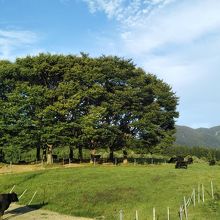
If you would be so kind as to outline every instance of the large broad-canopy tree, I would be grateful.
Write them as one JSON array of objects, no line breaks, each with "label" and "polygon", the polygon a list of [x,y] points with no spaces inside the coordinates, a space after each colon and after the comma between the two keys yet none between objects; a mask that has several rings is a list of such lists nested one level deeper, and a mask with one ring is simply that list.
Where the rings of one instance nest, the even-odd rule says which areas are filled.
[{"label": "large broad-canopy tree", "polygon": [[31,57],[19,58],[14,62],[0,61],[0,148],[15,148],[21,150],[36,149],[36,159],[41,160],[40,149],[48,148],[48,162],[52,162],[52,148],[59,146],[68,146],[70,150],[69,159],[73,160],[73,150],[77,148],[79,152],[79,157],[82,158],[82,149],[88,149],[92,150],[102,148],[109,149],[110,159],[113,160],[113,151],[122,149],[125,154],[128,148],[145,150],[152,153],[172,144],[174,140],[175,120],[178,116],[176,109],[178,99],[170,86],[152,74],[147,73],[142,69],[135,66],[131,60],[112,56],[103,56],[96,58],[92,58],[82,52],[81,56],[41,54]]}]

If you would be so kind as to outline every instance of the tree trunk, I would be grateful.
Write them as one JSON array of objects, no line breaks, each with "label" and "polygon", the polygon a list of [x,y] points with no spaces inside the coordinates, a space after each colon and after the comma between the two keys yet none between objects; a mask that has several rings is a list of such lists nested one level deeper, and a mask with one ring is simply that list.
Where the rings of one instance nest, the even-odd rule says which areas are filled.
[{"label": "tree trunk", "polygon": [[52,145],[47,144],[47,164],[52,164],[53,163],[52,152]]},{"label": "tree trunk", "polygon": [[109,158],[110,162],[114,163],[114,151],[111,147],[110,150]]},{"label": "tree trunk", "polygon": [[46,162],[47,158],[46,160],[47,156],[47,153],[46,155],[47,149],[45,145],[43,147],[43,151],[42,158],[43,162]]},{"label": "tree trunk", "polygon": [[90,157],[91,155],[90,159],[90,163],[93,163],[94,161],[95,156],[96,152],[96,149],[92,149],[91,152],[91,153]]},{"label": "tree trunk", "polygon": [[127,164],[128,162],[127,158],[127,154],[128,154],[126,150],[123,150],[123,164]]},{"label": "tree trunk", "polygon": [[40,161],[41,160],[40,153],[40,146],[41,145],[37,144],[36,149],[36,161]]},{"label": "tree trunk", "polygon": [[73,147],[71,145],[69,148],[69,157],[71,164],[73,161],[73,155],[74,157]]},{"label": "tree trunk", "polygon": [[0,149],[0,162],[4,162],[4,154],[2,149]]},{"label": "tree trunk", "polygon": [[78,158],[80,161],[80,163],[83,159],[83,156],[82,147],[80,144],[78,147]]}]

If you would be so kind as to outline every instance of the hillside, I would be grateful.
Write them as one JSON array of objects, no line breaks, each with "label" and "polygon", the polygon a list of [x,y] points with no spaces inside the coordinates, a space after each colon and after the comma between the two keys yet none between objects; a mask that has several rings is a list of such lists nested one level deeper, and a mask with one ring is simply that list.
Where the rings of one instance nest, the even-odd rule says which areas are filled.
[{"label": "hillside", "polygon": [[220,149],[220,126],[218,126],[210,128],[201,128],[195,129],[185,126],[181,126],[177,125],[176,128],[177,129],[176,136],[176,140],[175,144],[179,145],[194,146],[216,147],[219,147]]},{"label": "hillside", "polygon": [[[82,167],[70,168],[45,169],[40,171],[20,173],[13,173],[0,175],[0,192],[9,192],[15,184],[14,191],[20,196],[25,189],[28,190],[20,200],[19,204],[24,206],[29,203],[35,191],[38,191],[32,202],[32,207],[38,207],[42,214],[39,218],[38,215],[33,219],[48,219],[47,210],[73,216],[87,217],[98,220],[119,220],[119,212],[123,209],[123,220],[134,220],[137,210],[140,220],[152,219],[152,210],[154,206],[156,210],[156,219],[161,220],[167,219],[167,207],[170,207],[170,219],[179,219],[178,211],[181,204],[183,204],[183,196],[187,199],[191,196],[193,188],[197,189],[199,183],[203,183],[205,190],[205,203],[198,204],[196,199],[195,209],[192,204],[188,208],[188,216],[190,220],[220,220],[220,202],[219,198],[220,178],[220,170],[219,166],[209,166],[206,164],[196,163],[189,166],[187,170],[183,169],[175,169],[174,164],[152,165],[135,165],[131,164],[126,166],[90,165]],[[36,212],[29,212],[18,216],[19,213],[13,213],[13,217],[7,215],[7,219],[15,219],[24,220],[27,214],[31,213],[33,218]],[[212,200],[211,195],[210,182],[212,179],[214,186],[215,200]]]}]

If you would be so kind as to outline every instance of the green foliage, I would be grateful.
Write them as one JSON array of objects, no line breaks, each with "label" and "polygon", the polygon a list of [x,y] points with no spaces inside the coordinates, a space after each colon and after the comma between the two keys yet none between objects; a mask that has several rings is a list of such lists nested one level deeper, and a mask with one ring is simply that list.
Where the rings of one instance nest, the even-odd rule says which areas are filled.
[{"label": "green foliage", "polygon": [[21,151],[19,147],[13,146],[9,146],[6,148],[4,148],[4,157],[5,161],[11,162],[13,163],[17,163],[20,159]]},{"label": "green foliage", "polygon": [[181,155],[185,157],[188,155],[195,156],[199,158],[205,158],[205,160],[212,160],[210,159],[220,160],[220,150],[218,149],[209,148],[205,147],[197,147],[179,146],[172,146],[168,147],[162,151],[162,154],[171,157],[175,155],[177,155],[175,156]]},{"label": "green foliage", "polygon": [[6,61],[0,61],[0,145],[5,147],[14,146],[22,150],[37,149],[37,159],[40,159],[39,149],[49,145],[54,147],[67,146],[71,149],[81,147],[88,149],[108,148],[112,151],[131,148],[140,148],[152,153],[160,151],[164,147],[170,145],[174,140],[173,135],[175,131],[174,122],[178,115],[176,108],[178,100],[170,86],[158,79],[155,75],[147,74],[141,69],[136,67],[131,60],[110,56],[103,56],[96,58],[91,58],[86,54],[82,53],[80,57],[70,55],[66,56],[62,55],[41,54],[31,57],[19,58],[13,63]]}]

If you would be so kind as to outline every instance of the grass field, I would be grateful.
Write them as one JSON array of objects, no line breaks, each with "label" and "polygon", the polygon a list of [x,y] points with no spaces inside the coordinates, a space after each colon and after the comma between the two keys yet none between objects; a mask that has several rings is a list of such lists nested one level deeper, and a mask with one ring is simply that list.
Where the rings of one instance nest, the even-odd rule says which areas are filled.
[{"label": "grass field", "polygon": [[[93,217],[104,216],[106,220],[119,220],[119,212],[122,208],[124,215],[124,220],[135,220],[135,211],[138,210],[139,220],[143,220],[152,219],[152,207],[156,208],[157,219],[162,220],[167,218],[166,209],[170,206],[170,211],[171,219],[178,219],[178,210],[183,201],[184,196],[190,197],[193,188],[197,188],[199,182],[205,185],[205,203],[196,204],[195,208],[191,205],[188,210],[190,220],[215,220],[220,219],[220,166],[213,166],[211,167],[206,164],[196,164],[190,165],[188,169],[174,169],[174,165],[164,164],[165,165],[131,166],[133,165],[123,166],[92,166],[72,168],[68,168],[46,169],[42,171],[14,174],[0,175],[0,192],[8,192],[15,184],[16,186],[14,191],[20,194],[26,189],[28,189],[27,193],[21,199],[20,203],[27,204],[30,200],[35,191],[38,191],[32,203],[38,205],[45,201],[45,204],[43,208],[74,216]],[[210,181],[213,180],[215,196],[215,200],[211,199]]]}]

